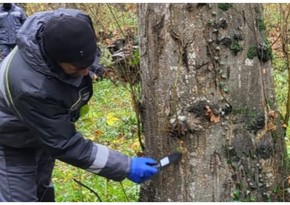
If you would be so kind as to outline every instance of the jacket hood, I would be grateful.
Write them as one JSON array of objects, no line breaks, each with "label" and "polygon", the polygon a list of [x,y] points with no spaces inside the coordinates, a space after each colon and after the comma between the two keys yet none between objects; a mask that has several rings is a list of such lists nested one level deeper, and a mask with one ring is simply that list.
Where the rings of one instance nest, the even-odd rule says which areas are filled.
[{"label": "jacket hood", "polygon": [[25,21],[25,22],[20,29],[17,35],[16,42],[22,57],[29,66],[38,71],[47,74],[51,74],[51,72],[42,54],[41,49],[39,45],[40,41],[39,33],[41,29],[49,19],[50,19],[53,14],[53,12],[42,12],[33,15]]}]

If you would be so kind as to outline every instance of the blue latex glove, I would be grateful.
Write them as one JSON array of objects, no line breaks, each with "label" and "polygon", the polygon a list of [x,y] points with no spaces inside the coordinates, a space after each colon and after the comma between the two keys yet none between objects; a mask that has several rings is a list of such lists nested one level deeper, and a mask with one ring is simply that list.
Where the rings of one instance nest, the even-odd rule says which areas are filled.
[{"label": "blue latex glove", "polygon": [[131,166],[129,174],[127,178],[136,183],[141,183],[153,176],[154,174],[158,173],[158,169],[152,165],[157,164],[157,163],[154,159],[145,157],[138,157],[136,158],[132,158],[131,162]]}]

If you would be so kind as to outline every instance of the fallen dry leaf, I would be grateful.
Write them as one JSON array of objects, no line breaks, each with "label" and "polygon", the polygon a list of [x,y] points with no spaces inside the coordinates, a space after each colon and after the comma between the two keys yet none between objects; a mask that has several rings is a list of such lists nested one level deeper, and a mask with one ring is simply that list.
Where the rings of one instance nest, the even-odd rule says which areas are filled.
[{"label": "fallen dry leaf", "polygon": [[214,114],[209,106],[205,106],[206,111],[205,115],[208,116],[208,117],[210,121],[210,122],[217,123],[220,121],[220,117],[215,115]]},{"label": "fallen dry leaf", "polygon": [[277,129],[277,126],[275,125],[271,122],[270,121],[267,125],[267,131],[273,131]]},{"label": "fallen dry leaf", "polygon": [[268,116],[274,119],[277,119],[278,117],[278,113],[272,110],[268,112]]}]

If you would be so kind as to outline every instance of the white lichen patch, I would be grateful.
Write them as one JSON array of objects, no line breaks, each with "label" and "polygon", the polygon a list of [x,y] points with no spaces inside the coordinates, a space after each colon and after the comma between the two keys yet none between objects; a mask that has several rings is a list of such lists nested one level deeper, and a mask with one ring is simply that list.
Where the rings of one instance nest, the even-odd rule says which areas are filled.
[{"label": "white lichen patch", "polygon": [[254,60],[252,59],[247,58],[245,61],[245,65],[248,66],[254,66]]},{"label": "white lichen patch", "polygon": [[196,53],[194,52],[189,52],[187,56],[188,61],[189,65],[195,66],[196,64]]},{"label": "white lichen patch", "polygon": [[195,199],[196,195],[195,196],[196,190],[196,182],[193,182],[189,183],[188,189],[188,193],[190,193],[190,197],[193,199]]},{"label": "white lichen patch", "polygon": [[174,118],[170,119],[170,124],[174,124],[176,120],[177,119]]},{"label": "white lichen patch", "polygon": [[186,121],[187,120],[186,116],[178,116],[178,120],[182,122]]},{"label": "white lichen patch", "polygon": [[170,70],[173,71],[177,71],[178,70],[178,66],[170,66]]}]

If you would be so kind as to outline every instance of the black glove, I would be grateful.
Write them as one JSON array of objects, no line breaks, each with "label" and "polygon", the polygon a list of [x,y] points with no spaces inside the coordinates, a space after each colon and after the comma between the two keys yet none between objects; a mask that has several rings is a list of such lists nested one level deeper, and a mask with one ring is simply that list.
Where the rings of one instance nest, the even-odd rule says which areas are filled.
[{"label": "black glove", "polygon": [[100,80],[98,79],[102,80],[105,74],[105,69],[103,65],[101,63],[100,65],[99,58],[99,52],[95,59],[94,63],[90,66],[90,72],[91,70],[90,74],[91,78],[95,80]]},{"label": "black glove", "polygon": [[92,65],[90,69],[91,73],[90,74],[92,78],[92,79],[96,80],[100,80],[98,79],[102,80],[104,76],[106,71],[105,72],[105,68],[101,65],[99,64],[98,66]]}]

